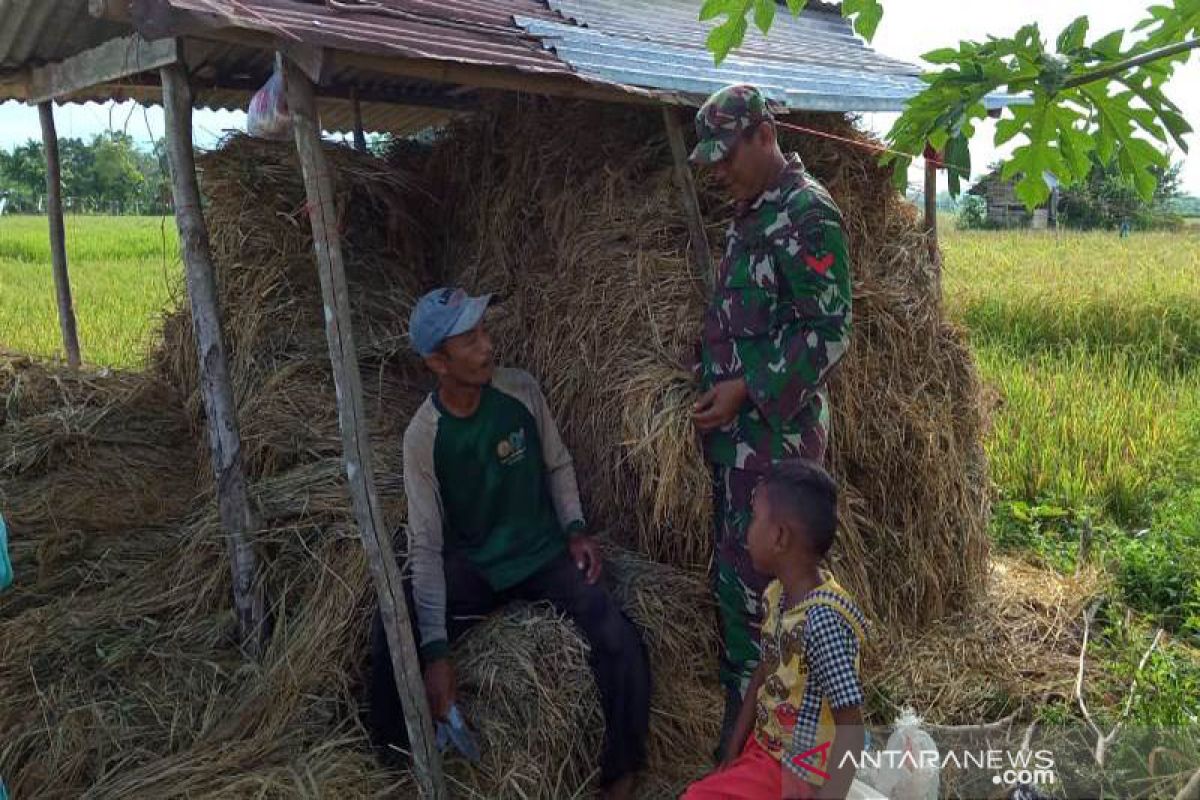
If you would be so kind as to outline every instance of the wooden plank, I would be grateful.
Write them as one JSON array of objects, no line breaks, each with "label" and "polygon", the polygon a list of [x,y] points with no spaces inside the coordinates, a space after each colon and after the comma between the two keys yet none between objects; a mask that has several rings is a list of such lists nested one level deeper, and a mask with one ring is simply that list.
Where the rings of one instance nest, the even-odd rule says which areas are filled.
[{"label": "wooden plank", "polygon": [[675,182],[680,193],[680,198],[685,214],[693,253],[706,288],[711,291],[715,284],[716,274],[692,173],[687,159],[688,155],[678,109],[671,106],[663,106],[663,116],[668,140],[673,157]]},{"label": "wooden plank", "polygon": [[334,377],[345,467],[354,513],[376,588],[413,758],[413,769],[423,796],[439,800],[447,796],[417,652],[401,578],[376,490],[372,453],[364,404],[334,198],[333,182],[321,143],[313,86],[301,68],[285,57],[284,72],[297,147],[304,177],[316,259],[322,290],[327,337]]},{"label": "wooden plank", "polygon": [[250,537],[257,528],[248,500],[234,398],[220,323],[219,303],[206,226],[202,214],[193,153],[191,89],[182,66],[171,65],[161,70],[168,155],[176,220],[185,270],[185,277],[199,362],[201,395],[206,414],[208,435],[221,522],[227,535],[235,603],[241,641],[252,658],[261,658],[268,634],[261,582],[257,580],[257,560]]},{"label": "wooden plank", "polygon": [[52,106],[51,102],[43,102],[38,105],[46,161],[47,209],[52,262],[52,271],[56,294],[61,334],[68,363],[72,368],[79,368],[81,361],[76,322],[73,308],[67,261],[61,192],[61,171],[57,138]]},{"label": "wooden plank", "polygon": [[136,34],[115,39],[60,61],[31,69],[28,89],[30,102],[39,103],[49,99],[63,97],[95,85],[113,81],[176,63],[179,57],[176,39],[148,41]]}]

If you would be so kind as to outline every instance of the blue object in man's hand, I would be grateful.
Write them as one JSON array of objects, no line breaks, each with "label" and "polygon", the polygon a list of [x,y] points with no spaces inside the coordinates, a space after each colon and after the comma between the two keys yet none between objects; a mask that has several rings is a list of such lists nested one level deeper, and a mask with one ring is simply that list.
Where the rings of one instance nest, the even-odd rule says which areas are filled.
[{"label": "blue object in man's hand", "polygon": [[440,752],[445,753],[448,748],[452,746],[470,762],[476,764],[480,761],[481,755],[478,745],[456,704],[452,704],[448,713],[446,721],[439,721],[436,725],[436,742]]}]

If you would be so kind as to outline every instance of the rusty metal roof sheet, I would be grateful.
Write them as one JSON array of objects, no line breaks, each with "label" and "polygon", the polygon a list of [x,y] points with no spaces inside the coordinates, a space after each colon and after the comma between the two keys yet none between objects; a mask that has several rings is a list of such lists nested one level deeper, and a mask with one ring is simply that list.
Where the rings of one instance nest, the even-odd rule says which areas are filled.
[{"label": "rusty metal roof sheet", "polygon": [[[188,12],[204,18],[216,31],[223,27],[253,31],[323,47],[368,54],[447,61],[531,72],[571,74],[572,69],[512,22],[515,14],[537,18],[553,17],[544,4],[533,0],[374,0],[363,4],[342,0],[328,4],[301,0],[166,0],[158,7]],[[148,13],[141,27],[154,24],[153,13]]]}]

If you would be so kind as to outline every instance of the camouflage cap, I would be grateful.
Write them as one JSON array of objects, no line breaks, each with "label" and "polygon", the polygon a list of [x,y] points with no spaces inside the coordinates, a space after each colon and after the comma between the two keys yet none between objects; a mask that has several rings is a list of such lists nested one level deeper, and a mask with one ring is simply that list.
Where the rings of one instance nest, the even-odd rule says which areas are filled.
[{"label": "camouflage cap", "polygon": [[773,119],[763,95],[756,87],[746,84],[739,84],[726,87],[712,94],[699,110],[695,118],[695,126],[699,141],[688,159],[694,164],[711,164],[722,160],[729,152],[738,135],[765,120]]}]

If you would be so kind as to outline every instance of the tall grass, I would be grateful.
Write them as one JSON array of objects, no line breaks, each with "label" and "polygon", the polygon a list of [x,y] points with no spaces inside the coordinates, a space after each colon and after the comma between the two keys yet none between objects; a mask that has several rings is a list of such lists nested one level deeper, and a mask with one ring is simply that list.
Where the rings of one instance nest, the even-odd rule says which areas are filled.
[{"label": "tall grass", "polygon": [[1125,350],[1090,352],[1081,348],[1021,355],[1005,348],[980,347],[977,354],[983,374],[998,392],[993,431],[987,446],[993,477],[1006,496],[1031,502],[1048,500],[1075,508],[1093,506],[1125,525],[1141,525],[1151,518],[1154,502],[1180,482],[1188,480],[1200,437],[1200,370],[1165,375],[1158,367]]},{"label": "tall grass", "polygon": [[[136,368],[144,364],[157,318],[169,303],[180,278],[176,229],[172,220],[153,217],[108,217],[68,216],[65,221],[69,272],[82,355],[86,363],[104,366]],[[0,216],[0,348],[50,357],[63,356],[51,270],[47,221],[44,217]]]},{"label": "tall grass", "polygon": [[1001,547],[1015,547],[1063,567],[1079,557],[1081,532],[1095,528],[1094,556],[1108,563],[1127,604],[1156,616],[1174,631],[1200,635],[1200,411],[1200,230],[1174,234],[1136,234],[1125,240],[1106,233],[954,232],[945,238],[945,295],[948,313],[968,327],[984,379],[995,392],[993,429],[986,443],[993,476],[1002,498],[992,528]]},{"label": "tall grass", "polygon": [[1105,233],[991,232],[954,232],[945,238],[945,292],[950,312],[970,328],[974,343],[981,347],[1003,347],[1020,354],[1072,352],[1077,356],[1124,351],[1141,364],[1156,370],[1191,369],[1200,356],[1200,231],[1189,233],[1138,234],[1125,239]]},{"label": "tall grass", "polygon": [[945,238],[945,296],[949,313],[968,327],[984,377],[999,393],[988,450],[994,477],[1004,497],[1035,502],[1050,499],[1073,506],[1095,505],[1126,525],[1149,521],[1156,490],[1198,481],[1193,460],[1200,451],[1200,234],[1138,234],[1124,240],[1108,233],[990,232],[953,232]]}]

